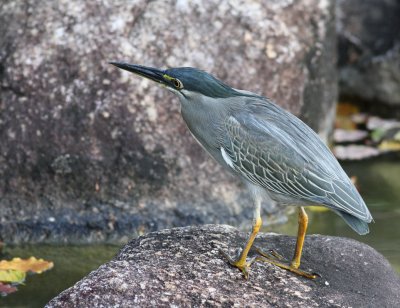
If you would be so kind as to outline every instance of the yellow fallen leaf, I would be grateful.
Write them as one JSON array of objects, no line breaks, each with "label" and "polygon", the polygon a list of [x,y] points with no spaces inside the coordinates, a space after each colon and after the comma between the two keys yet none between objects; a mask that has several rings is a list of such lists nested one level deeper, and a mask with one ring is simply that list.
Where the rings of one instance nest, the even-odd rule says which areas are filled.
[{"label": "yellow fallen leaf", "polygon": [[383,142],[379,144],[378,148],[381,150],[390,151],[400,151],[400,142],[394,141],[383,141]]},{"label": "yellow fallen leaf", "polygon": [[335,126],[336,128],[340,128],[348,130],[354,130],[357,128],[357,124],[353,120],[352,116],[359,114],[359,108],[353,104],[349,102],[339,102],[337,105],[336,113]]},{"label": "yellow fallen leaf", "polygon": [[322,212],[329,211],[329,209],[323,206],[310,206],[307,208],[311,211],[316,212]]},{"label": "yellow fallen leaf", "polygon": [[0,281],[2,282],[17,283],[21,283],[25,280],[26,274],[25,272],[18,270],[0,270]]},{"label": "yellow fallen leaf", "polygon": [[0,261],[0,270],[18,270],[23,272],[27,272],[29,271],[40,274],[44,271],[51,269],[54,265],[53,262],[46,261],[42,259],[36,259],[35,257],[31,257],[28,259],[14,258],[10,261],[4,260]]},{"label": "yellow fallen leaf", "polygon": [[342,116],[349,116],[351,115],[359,112],[359,108],[355,105],[349,102],[339,102],[337,105],[336,114]]}]

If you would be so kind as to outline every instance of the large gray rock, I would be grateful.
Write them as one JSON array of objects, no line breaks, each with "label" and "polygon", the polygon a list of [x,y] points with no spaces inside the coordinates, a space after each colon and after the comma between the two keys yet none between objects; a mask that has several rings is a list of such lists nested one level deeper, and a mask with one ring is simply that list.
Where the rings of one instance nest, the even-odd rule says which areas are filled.
[{"label": "large gray rock", "polygon": [[125,239],[130,235],[173,226],[219,222],[239,225],[251,218],[250,204],[239,183],[225,174],[193,140],[180,117],[178,101],[171,95],[150,82],[120,71],[106,62],[114,60],[122,60],[156,67],[177,66],[194,66],[209,71],[233,86],[267,95],[305,120],[326,139],[331,129],[336,99],[335,46],[333,6],[330,2],[290,1],[270,1],[266,3],[239,1],[207,1],[200,4],[189,1],[116,1],[108,2],[68,0],[49,1],[29,0],[25,1],[9,0],[0,5],[0,182],[0,235],[5,242],[88,242]]},{"label": "large gray rock", "polygon": [[[322,277],[314,280],[305,279],[266,263],[255,263],[251,268],[249,280],[245,280],[239,270],[229,265],[219,253],[219,248],[232,252],[243,245],[246,235],[229,226],[206,225],[208,226],[179,228],[151,233],[132,241],[122,249],[116,257],[96,270],[49,302],[47,307],[210,307],[218,306],[234,307],[398,307],[400,303],[400,279],[383,256],[367,245],[349,239],[316,235],[306,237],[302,267],[319,273]],[[285,256],[291,256],[295,245],[295,238],[274,234],[261,234],[256,241],[256,245],[269,249],[274,249]]]},{"label": "large gray rock", "polygon": [[340,91],[344,95],[358,98],[369,102],[376,110],[383,108],[382,103],[393,106],[400,106],[400,11],[400,2],[396,0],[354,0],[350,1],[342,0],[337,0],[337,23],[339,38]]}]

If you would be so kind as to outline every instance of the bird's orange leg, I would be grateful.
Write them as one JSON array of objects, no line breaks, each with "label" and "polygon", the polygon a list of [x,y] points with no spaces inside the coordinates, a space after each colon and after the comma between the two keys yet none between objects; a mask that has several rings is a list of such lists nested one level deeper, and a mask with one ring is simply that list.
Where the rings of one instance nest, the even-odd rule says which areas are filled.
[{"label": "bird's orange leg", "polygon": [[243,249],[237,259],[233,259],[223,251],[220,251],[225,257],[228,260],[230,264],[240,269],[247,280],[249,275],[248,269],[255,259],[247,261],[247,257],[249,252],[258,233],[262,225],[262,221],[260,213],[261,207],[261,199],[256,195],[254,199],[254,206],[253,217],[252,230],[250,235]]},{"label": "bird's orange leg", "polygon": [[258,249],[258,253],[259,253],[264,257],[258,257],[253,259],[251,263],[259,261],[270,263],[275,265],[279,267],[290,271],[299,275],[310,279],[314,279],[318,276],[317,274],[309,273],[299,269],[305,236],[308,224],[308,217],[303,207],[300,207],[299,211],[298,222],[298,232],[295,251],[293,258],[290,265],[282,263],[270,258],[270,256],[266,254],[262,251]]},{"label": "bird's orange leg", "polygon": [[240,269],[242,272],[245,278],[248,279],[249,273],[248,274],[248,269],[253,262],[254,261],[247,262],[247,257],[249,250],[250,250],[262,224],[262,220],[260,216],[259,216],[254,219],[252,227],[252,231],[246,243],[237,260],[232,259],[229,255],[222,251],[221,252],[229,262],[232,265]]},{"label": "bird's orange leg", "polygon": [[300,265],[302,253],[303,246],[308,225],[308,216],[303,207],[299,207],[298,224],[298,232],[295,251],[291,264],[291,267],[298,269]]}]

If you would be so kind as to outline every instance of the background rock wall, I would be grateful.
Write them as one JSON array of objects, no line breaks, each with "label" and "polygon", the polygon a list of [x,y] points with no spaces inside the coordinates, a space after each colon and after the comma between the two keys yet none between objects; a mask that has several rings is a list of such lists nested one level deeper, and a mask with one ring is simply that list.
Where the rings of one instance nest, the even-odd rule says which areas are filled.
[{"label": "background rock wall", "polygon": [[234,87],[262,93],[303,118],[326,139],[331,130],[336,98],[334,5],[329,1],[300,0],[247,2],[243,1],[82,1],[73,0],[43,1],[36,0],[16,1],[8,0],[0,3],[0,238],[8,242],[88,242],[110,240],[123,240],[135,234],[166,227],[205,223],[229,223],[237,225],[251,218],[250,204],[239,183],[223,172],[193,140],[180,117],[178,99],[150,82],[118,70],[106,62],[117,60],[157,67],[192,66],[206,70]]},{"label": "background rock wall", "polygon": [[[377,114],[385,108],[385,104],[391,107],[397,107],[397,115],[400,116],[400,1],[394,0],[353,0],[349,1],[337,0],[337,29],[339,37],[339,47],[340,91],[342,95],[366,101]],[[394,115],[391,108],[390,116]]]}]

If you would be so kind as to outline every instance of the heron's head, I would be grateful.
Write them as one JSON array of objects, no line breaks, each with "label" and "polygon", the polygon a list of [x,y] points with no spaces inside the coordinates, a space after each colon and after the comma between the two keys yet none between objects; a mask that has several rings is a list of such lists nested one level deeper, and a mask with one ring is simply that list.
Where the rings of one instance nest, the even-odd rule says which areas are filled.
[{"label": "heron's head", "polygon": [[152,80],[164,86],[169,90],[179,95],[183,99],[189,100],[193,97],[197,97],[202,96],[214,98],[224,98],[241,95],[241,93],[230,87],[211,75],[201,70],[189,67],[171,68],[165,70],[120,62],[109,62],[119,68],[120,68]]}]

